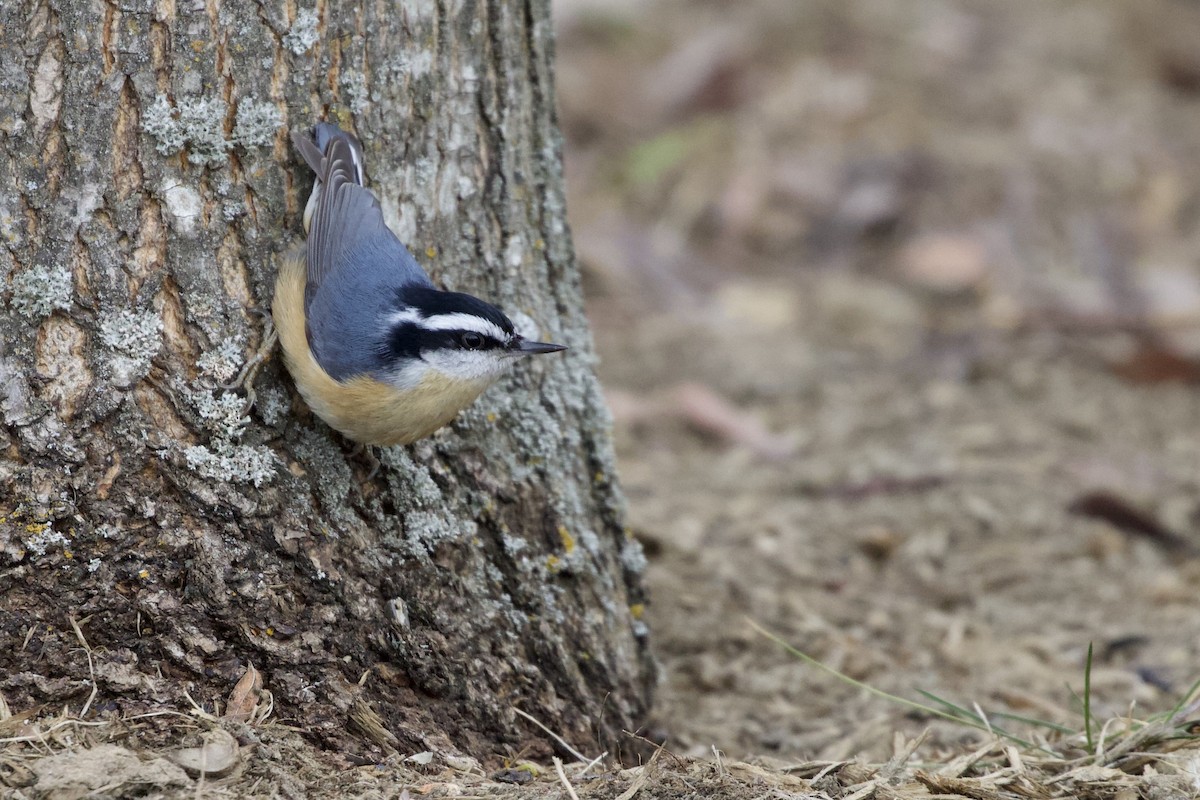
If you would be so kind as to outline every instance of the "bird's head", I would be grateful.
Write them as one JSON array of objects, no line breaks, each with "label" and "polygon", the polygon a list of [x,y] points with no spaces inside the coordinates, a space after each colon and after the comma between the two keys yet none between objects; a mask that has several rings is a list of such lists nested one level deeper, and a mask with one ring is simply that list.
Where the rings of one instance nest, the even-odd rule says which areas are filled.
[{"label": "bird's head", "polygon": [[485,385],[498,380],[520,357],[566,350],[564,345],[529,340],[516,330],[511,320],[496,306],[465,293],[448,292],[426,287],[407,287],[399,293],[400,305],[388,320],[385,360],[398,383],[409,384],[419,381],[432,369],[451,380]]}]

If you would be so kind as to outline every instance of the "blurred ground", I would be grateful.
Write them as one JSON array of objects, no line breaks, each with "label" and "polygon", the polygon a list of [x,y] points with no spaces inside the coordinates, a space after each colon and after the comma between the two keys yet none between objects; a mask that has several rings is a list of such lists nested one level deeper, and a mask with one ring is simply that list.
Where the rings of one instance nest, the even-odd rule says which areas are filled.
[{"label": "blurred ground", "polygon": [[[649,622],[665,673],[657,720],[676,752],[795,759],[889,758],[895,729],[917,734],[930,722],[805,666],[750,629],[747,616],[854,678],[914,700],[922,689],[957,703],[1079,726],[1085,653],[1094,642],[1093,699],[1099,716],[1169,710],[1200,674],[1200,559],[1200,225],[1200,4],[1168,1],[764,0],[745,2],[559,0],[559,77],[572,221],[616,422],[621,472],[636,528],[651,553]],[[964,728],[936,726],[925,753],[955,751],[978,736]]]}]

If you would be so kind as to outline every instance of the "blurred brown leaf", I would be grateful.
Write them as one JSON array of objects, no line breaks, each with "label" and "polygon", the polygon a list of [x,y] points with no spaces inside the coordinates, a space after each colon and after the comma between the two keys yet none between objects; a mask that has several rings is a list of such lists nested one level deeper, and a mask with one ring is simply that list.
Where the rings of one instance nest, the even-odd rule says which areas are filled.
[{"label": "blurred brown leaf", "polygon": [[908,242],[900,251],[899,266],[901,276],[915,287],[939,294],[958,295],[981,290],[987,281],[989,268],[988,257],[984,244],[979,238],[968,233],[929,233],[917,237]]},{"label": "blurred brown leaf", "polygon": [[1124,533],[1140,536],[1155,542],[1171,552],[1192,555],[1197,554],[1197,546],[1169,529],[1152,515],[1135,507],[1126,500],[1110,492],[1094,491],[1084,494],[1067,506],[1070,513],[1105,521]]},{"label": "blurred brown leaf", "polygon": [[651,398],[609,388],[606,392],[606,398],[614,418],[621,422],[634,425],[642,424],[657,418],[678,418],[698,432],[725,443],[745,447],[767,461],[785,461],[796,453],[797,445],[791,437],[771,432],[749,412],[733,404],[708,387],[697,383],[682,383]]},{"label": "blurred brown leaf", "polygon": [[776,461],[785,460],[795,453],[795,443],[771,432],[750,414],[732,404],[708,387],[694,383],[686,383],[679,386],[674,393],[681,414],[685,420],[697,430],[722,440],[746,446],[762,458]]},{"label": "blurred brown leaf", "polygon": [[1157,384],[1173,382],[1190,383],[1200,383],[1200,360],[1183,355],[1163,343],[1156,341],[1142,341],[1137,348],[1128,358],[1111,364],[1110,369],[1112,373],[1128,382],[1136,384]]}]

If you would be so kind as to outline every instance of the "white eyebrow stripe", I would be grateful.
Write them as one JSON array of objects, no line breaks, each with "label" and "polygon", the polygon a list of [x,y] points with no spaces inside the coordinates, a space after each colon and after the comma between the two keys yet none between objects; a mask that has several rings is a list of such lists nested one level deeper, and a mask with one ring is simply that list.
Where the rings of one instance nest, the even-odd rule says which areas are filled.
[{"label": "white eyebrow stripe", "polygon": [[496,324],[484,318],[471,314],[459,312],[454,313],[433,315],[423,319],[414,320],[422,327],[428,330],[467,330],[479,333],[501,341],[507,340],[508,334]]},{"label": "white eyebrow stripe", "polygon": [[423,318],[418,310],[411,308],[407,308],[396,312],[387,318],[388,327],[390,328],[396,325],[406,323],[421,323]]},{"label": "white eyebrow stripe", "polygon": [[406,323],[415,324],[427,330],[469,330],[488,336],[502,342],[507,341],[510,335],[493,322],[475,315],[461,312],[423,316],[420,311],[414,308],[405,308],[391,314],[387,319],[387,328]]}]

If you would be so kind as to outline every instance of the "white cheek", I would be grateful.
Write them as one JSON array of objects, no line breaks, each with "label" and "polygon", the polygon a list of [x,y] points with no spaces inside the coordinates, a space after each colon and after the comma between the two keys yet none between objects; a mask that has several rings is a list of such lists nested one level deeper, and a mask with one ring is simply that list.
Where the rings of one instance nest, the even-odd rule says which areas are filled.
[{"label": "white cheek", "polygon": [[400,369],[393,370],[385,374],[384,380],[396,388],[403,391],[415,388],[421,383],[432,367],[422,361],[413,360]]},{"label": "white cheek", "polygon": [[507,370],[511,363],[509,359],[504,359],[499,351],[475,351],[455,350],[424,354],[424,360],[429,366],[452,378],[465,381],[495,381]]}]

